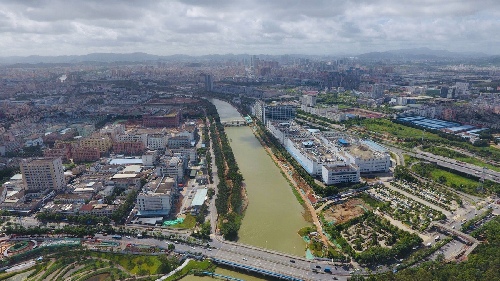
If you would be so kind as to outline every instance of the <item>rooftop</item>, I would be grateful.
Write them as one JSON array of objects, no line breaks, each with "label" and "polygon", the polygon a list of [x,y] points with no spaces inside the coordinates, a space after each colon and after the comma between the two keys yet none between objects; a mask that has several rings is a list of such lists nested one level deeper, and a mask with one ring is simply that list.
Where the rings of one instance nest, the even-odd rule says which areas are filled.
[{"label": "rooftop", "polygon": [[207,195],[207,193],[208,189],[204,188],[206,189],[198,189],[192,201],[191,206],[199,206],[203,205],[204,202]]},{"label": "rooftop", "polygon": [[142,159],[132,158],[131,159],[125,158],[115,158],[117,159],[112,159],[109,164],[114,165],[127,165],[138,164],[142,165],[143,163]]}]

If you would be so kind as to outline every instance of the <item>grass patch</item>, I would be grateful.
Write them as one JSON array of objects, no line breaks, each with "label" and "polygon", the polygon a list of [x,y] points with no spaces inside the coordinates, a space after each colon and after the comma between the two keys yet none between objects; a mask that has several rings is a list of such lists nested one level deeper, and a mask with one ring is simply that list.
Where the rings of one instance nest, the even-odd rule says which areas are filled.
[{"label": "grass patch", "polygon": [[299,193],[291,183],[288,179],[287,177],[286,179],[289,183],[293,193],[295,196],[298,202],[303,206],[305,206],[305,202]]},{"label": "grass patch", "polygon": [[405,166],[410,166],[412,163],[420,161],[420,160],[416,158],[406,154],[403,155],[404,158]]},{"label": "grass patch", "polygon": [[160,273],[161,269],[162,263],[158,256],[140,255],[130,255],[118,254],[104,253],[100,252],[98,253],[94,252],[90,255],[111,261],[120,265],[132,274],[137,275],[141,275],[156,274]]},{"label": "grass patch", "polygon": [[171,226],[170,227],[174,228],[191,229],[195,227],[196,223],[196,218],[190,214],[187,214],[183,222],[183,223]]},{"label": "grass patch", "polygon": [[366,204],[375,209],[378,207],[383,207],[386,203],[373,198],[368,195],[369,194],[364,193],[360,193],[357,197],[363,200]]},{"label": "grass patch", "polygon": [[304,227],[299,230],[298,233],[301,237],[309,235],[311,232],[315,232],[316,231],[315,227],[307,226],[308,227]]},{"label": "grass patch", "polygon": [[378,119],[357,119],[346,123],[349,124],[364,126],[368,131],[374,132],[378,135],[382,135],[384,133],[378,133],[381,132],[387,133],[395,137],[401,139],[410,140],[421,138],[423,135],[425,139],[435,141],[444,141],[445,139],[441,137],[436,134],[425,132],[422,130],[410,127],[395,123],[387,119],[380,118]]},{"label": "grass patch", "polygon": [[185,267],[178,272],[167,278],[166,281],[169,281],[178,280],[182,277],[186,276],[187,275],[193,271],[212,271],[215,269],[215,265],[212,264],[209,260],[197,261],[191,260]]},{"label": "grass patch", "polygon": [[454,185],[459,187],[461,186],[465,186],[469,185],[474,187],[475,189],[478,185],[478,181],[455,174],[438,168],[435,169],[431,171],[431,175],[432,179],[436,180],[440,177],[442,176],[446,179],[446,183],[453,187]]},{"label": "grass patch", "polygon": [[477,189],[479,186],[479,182],[476,177],[470,178],[442,169],[437,166],[431,164],[423,163],[418,163],[413,166],[412,170],[421,176],[429,178],[436,182],[444,184],[454,189],[470,194],[478,196],[484,196],[484,194],[478,193]]}]

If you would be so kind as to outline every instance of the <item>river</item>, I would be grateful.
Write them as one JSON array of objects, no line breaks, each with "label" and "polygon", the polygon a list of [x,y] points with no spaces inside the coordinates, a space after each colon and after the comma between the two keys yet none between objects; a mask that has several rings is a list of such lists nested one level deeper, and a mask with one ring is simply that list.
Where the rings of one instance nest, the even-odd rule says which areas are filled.
[{"label": "river", "polygon": [[[230,140],[230,144],[243,177],[247,192],[249,203],[239,233],[239,242],[300,256],[305,256],[305,243],[297,233],[300,228],[309,225],[302,216],[304,210],[295,197],[288,182],[281,174],[279,169],[268,155],[253,133],[251,127],[225,127],[226,134]],[[221,121],[241,118],[237,110],[228,103],[218,100],[211,101],[216,105]]]}]

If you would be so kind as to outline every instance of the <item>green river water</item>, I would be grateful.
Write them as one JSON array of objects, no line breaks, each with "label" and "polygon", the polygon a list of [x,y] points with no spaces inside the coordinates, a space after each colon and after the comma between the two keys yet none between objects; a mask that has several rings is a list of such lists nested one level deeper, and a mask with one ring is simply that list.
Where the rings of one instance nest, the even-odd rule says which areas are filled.
[{"label": "green river water", "polygon": [[[305,243],[297,233],[300,228],[309,225],[302,216],[304,210],[294,196],[289,184],[254,135],[251,128],[246,127],[229,127],[225,128],[231,146],[245,183],[249,202],[239,233],[239,242],[301,256],[305,256]],[[224,101],[214,100],[212,102],[216,105],[221,120],[233,120],[241,117],[234,107]]]}]

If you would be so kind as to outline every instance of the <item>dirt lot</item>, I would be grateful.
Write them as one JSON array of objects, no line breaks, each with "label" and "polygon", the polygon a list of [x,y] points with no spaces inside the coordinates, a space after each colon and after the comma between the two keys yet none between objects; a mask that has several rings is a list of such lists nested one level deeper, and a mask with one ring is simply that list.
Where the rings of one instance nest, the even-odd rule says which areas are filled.
[{"label": "dirt lot", "polygon": [[337,224],[341,224],[359,216],[363,214],[367,210],[371,210],[371,207],[364,203],[363,200],[355,198],[357,199],[351,199],[346,202],[339,204],[333,205],[328,208],[324,210],[324,216],[327,221],[333,221]]}]

